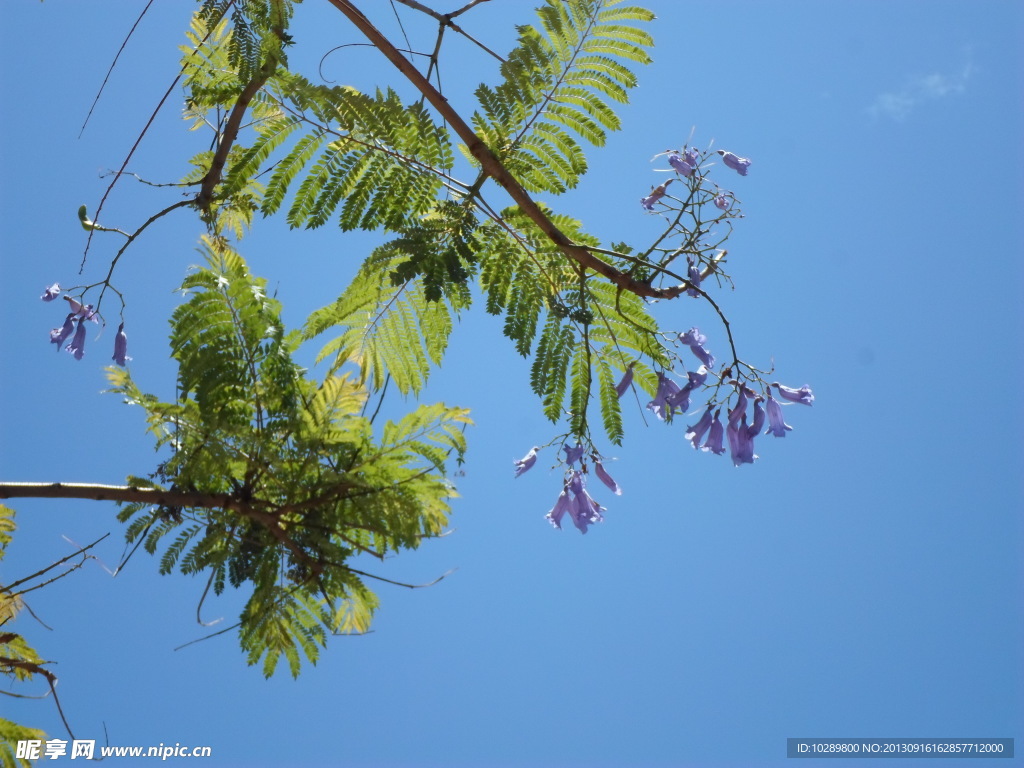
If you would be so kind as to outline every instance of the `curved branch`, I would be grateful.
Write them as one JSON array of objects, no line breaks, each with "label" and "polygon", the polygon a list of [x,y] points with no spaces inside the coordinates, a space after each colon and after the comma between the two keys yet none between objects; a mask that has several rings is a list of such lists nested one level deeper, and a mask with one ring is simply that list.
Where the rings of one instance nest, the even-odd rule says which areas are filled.
[{"label": "curved branch", "polygon": [[[203,181],[195,202],[201,211],[207,211],[214,197],[214,190],[221,181],[228,154],[236,139],[243,119],[253,98],[276,71],[278,60],[274,53],[270,52],[255,77],[245,86],[234,105],[226,123],[216,152],[211,162],[210,168]],[[273,26],[271,30],[282,44],[286,39],[283,27]],[[279,18],[283,18],[284,14],[278,0],[275,12]]]},{"label": "curved branch", "polygon": [[328,0],[347,17],[425,97],[450,125],[474,157],[479,161],[484,172],[504,188],[521,209],[556,246],[569,258],[584,267],[600,274],[619,287],[642,297],[668,299],[681,295],[686,289],[685,285],[657,288],[636,280],[595,256],[585,247],[576,244],[552,222],[517,180],[442,95],[349,0]]},{"label": "curved branch", "polygon": [[214,190],[221,181],[228,155],[237,138],[241,123],[252,100],[267,81],[276,67],[276,61],[271,58],[263,66],[258,74],[244,88],[234,105],[226,123],[218,148],[211,162],[210,168],[202,182],[201,188],[196,198],[196,203],[201,211],[207,211],[214,197]]}]

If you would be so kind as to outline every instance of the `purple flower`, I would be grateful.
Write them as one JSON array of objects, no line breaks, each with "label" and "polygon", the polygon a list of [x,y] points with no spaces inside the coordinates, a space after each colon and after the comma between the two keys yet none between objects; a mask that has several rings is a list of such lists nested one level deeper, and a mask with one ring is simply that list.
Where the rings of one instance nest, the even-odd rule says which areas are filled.
[{"label": "purple flower", "polygon": [[747,170],[752,162],[749,159],[740,157],[730,152],[722,150],[716,150],[722,156],[724,164],[730,168],[737,171],[741,176],[747,176]]},{"label": "purple flower", "polygon": [[61,328],[55,328],[50,331],[50,339],[51,343],[58,345],[58,351],[66,339],[70,336],[74,329],[74,313],[69,313],[66,318]]},{"label": "purple flower", "polygon": [[633,380],[633,373],[634,363],[630,363],[626,370],[626,371],[619,383],[615,387],[618,397],[621,398],[631,385]]},{"label": "purple flower", "polygon": [[673,168],[681,175],[688,178],[697,168],[699,164],[699,151],[695,148],[690,148],[681,154],[675,150],[668,152],[668,161]]},{"label": "purple flower", "polygon": [[688,384],[681,388],[677,387],[677,391],[665,397],[666,404],[671,408],[673,412],[677,409],[685,413],[689,408],[689,398],[692,387]]},{"label": "purple flower", "polygon": [[777,437],[785,437],[787,431],[791,431],[792,427],[784,422],[784,417],[781,405],[772,396],[769,389],[767,402],[766,406],[769,424],[769,428],[765,434],[772,434]]},{"label": "purple flower", "polygon": [[679,174],[685,177],[689,177],[696,168],[677,152],[673,151],[668,154],[668,162]]},{"label": "purple flower", "polygon": [[692,287],[687,289],[686,293],[692,297],[699,297],[700,295],[696,289],[700,286],[702,278],[701,277],[701,272],[698,266],[688,259],[688,281]]},{"label": "purple flower", "polygon": [[[738,465],[737,457],[740,450],[738,439],[738,425],[734,426],[730,421],[726,429],[726,435],[729,445],[730,452],[734,465]],[[745,423],[745,415],[743,419]]]},{"label": "purple flower", "polygon": [[814,400],[814,396],[810,387],[806,385],[799,389],[793,389],[782,385],[776,382],[771,385],[777,388],[781,397],[789,401],[806,405],[811,406]]},{"label": "purple flower", "polygon": [[719,456],[726,451],[723,445],[724,437],[724,428],[720,416],[720,409],[715,414],[707,439],[701,449],[703,451],[709,451]]},{"label": "purple flower", "polygon": [[730,447],[731,458],[735,466],[739,466],[743,463],[752,463],[757,457],[753,452],[753,439],[749,433],[749,428],[746,421],[746,414],[744,413],[736,427],[731,424],[727,427],[726,432]]},{"label": "purple flower", "polygon": [[568,510],[577,528],[585,534],[589,524],[599,522],[603,520],[601,512],[602,508],[596,501],[591,498],[585,489],[583,475],[580,471],[575,471],[568,485],[574,496],[572,505]]},{"label": "purple flower", "polygon": [[127,346],[127,338],[124,332],[124,323],[120,323],[114,343],[114,353],[111,359],[124,368],[126,361],[133,358],[126,356]]},{"label": "purple flower", "polygon": [[680,389],[677,384],[667,377],[663,372],[658,372],[658,387],[654,399],[647,404],[647,409],[651,410],[659,420],[665,421],[666,417],[670,417],[674,407],[674,403],[669,400],[675,400],[680,394]]},{"label": "purple flower", "polygon": [[58,282],[46,288],[44,293],[40,297],[42,301],[48,302],[54,300],[62,292]]},{"label": "purple flower", "polygon": [[86,313],[86,307],[79,302],[69,296],[65,295],[63,299],[69,303],[69,310],[77,316]]},{"label": "purple flower", "polygon": [[765,419],[765,411],[761,403],[764,398],[757,397],[754,402],[754,410],[752,423],[748,429],[748,434],[751,440],[759,434],[764,425]]},{"label": "purple flower", "polygon": [[[753,436],[747,423],[746,416],[747,397],[745,388],[741,386],[736,406],[728,413],[728,425],[726,429],[726,436],[729,443],[731,456],[735,466],[745,463],[752,463],[756,457],[753,452]],[[764,417],[762,408],[760,416],[761,423],[763,424]],[[755,405],[755,422],[758,418],[757,411],[757,405]]]},{"label": "purple flower", "polygon": [[696,424],[687,428],[684,438],[691,441],[695,450],[699,447],[699,443],[704,435],[712,425],[712,411],[710,405]]},{"label": "purple flower", "polygon": [[641,204],[647,211],[654,211],[654,203],[664,197],[667,192],[667,187],[674,179],[669,179],[653,190],[649,196],[641,199]]},{"label": "purple flower", "polygon": [[595,473],[600,480],[616,495],[621,495],[622,491],[615,481],[607,472],[600,461],[595,461]]},{"label": "purple flower", "polygon": [[747,398],[742,386],[739,390],[739,394],[736,405],[728,413],[728,425],[735,428],[742,417],[745,421]]},{"label": "purple flower", "polygon": [[730,200],[724,194],[720,194],[714,198],[714,205],[721,210],[725,211],[729,209],[731,205]]},{"label": "purple flower", "polygon": [[753,453],[753,441],[746,419],[746,395],[741,391],[737,404],[729,413],[726,434],[729,443],[731,457],[735,466],[745,463],[752,463],[756,457]]},{"label": "purple flower", "polygon": [[95,324],[99,322],[97,315],[93,308],[93,305],[83,305],[79,302],[66,295],[63,297],[69,304],[69,309],[77,317],[88,320],[92,320]]},{"label": "purple flower", "polygon": [[691,390],[704,385],[708,377],[708,371],[706,367],[702,365],[697,371],[692,371],[688,372],[688,383],[686,386],[687,389]]},{"label": "purple flower", "polygon": [[602,507],[588,495],[585,490],[581,495],[576,496],[573,501],[573,505],[570,509],[570,514],[576,527],[585,534],[590,524],[603,521],[603,517],[601,513]]},{"label": "purple flower", "polygon": [[706,342],[706,336],[702,335],[695,326],[688,331],[678,336],[682,343],[687,345],[699,360],[710,369],[714,367],[714,357],[708,351],[704,345]]},{"label": "purple flower", "polygon": [[548,513],[546,517],[556,529],[561,529],[561,521],[567,511],[569,511],[572,505],[572,501],[570,497],[567,489],[563,488],[554,506]]},{"label": "purple flower", "polygon": [[584,453],[584,448],[577,444],[574,448],[564,443],[563,448],[566,454],[566,462],[570,467],[576,462],[580,460]]},{"label": "purple flower", "polygon": [[81,360],[84,355],[85,331],[84,319],[79,319],[72,342],[66,346],[65,350],[73,354],[76,360]]},{"label": "purple flower", "polygon": [[533,447],[522,459],[514,460],[515,476],[517,478],[533,467],[537,459],[537,451],[540,450],[539,447]]}]

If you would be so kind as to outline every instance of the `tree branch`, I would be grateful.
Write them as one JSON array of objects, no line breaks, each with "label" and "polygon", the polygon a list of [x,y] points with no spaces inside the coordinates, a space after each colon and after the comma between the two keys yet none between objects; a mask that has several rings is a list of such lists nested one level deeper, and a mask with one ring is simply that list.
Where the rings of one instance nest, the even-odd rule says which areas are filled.
[{"label": "tree branch", "polygon": [[480,2],[484,2],[488,0],[475,0],[457,11],[447,14],[443,14],[425,6],[416,0],[396,0],[402,4],[431,16],[438,22],[442,29],[447,26],[457,33],[462,35],[486,52],[504,64],[505,59],[477,40],[452,21],[452,19],[468,10]]},{"label": "tree branch", "polygon": [[76,499],[130,503],[138,502],[169,507],[199,507],[211,509],[232,509],[247,513],[253,511],[250,505],[228,494],[215,494],[176,490],[165,490],[133,486],[121,486],[85,483],[22,483],[0,482],[0,499],[22,498]]},{"label": "tree branch", "polygon": [[234,105],[227,121],[217,150],[211,162],[210,169],[202,181],[202,185],[195,201],[201,211],[208,210],[214,196],[214,190],[221,180],[227,157],[237,137],[241,123],[251,101],[267,81],[276,67],[276,62],[272,57],[263,66],[257,76],[246,85]]},{"label": "tree branch", "polygon": [[593,255],[589,250],[572,242],[545,214],[520,184],[445,98],[349,0],[328,0],[344,14],[425,97],[450,125],[474,157],[479,161],[484,172],[501,185],[520,208],[567,257],[584,267],[600,274],[619,287],[642,297],[668,299],[677,297],[686,290],[686,285],[657,288],[636,280]]}]

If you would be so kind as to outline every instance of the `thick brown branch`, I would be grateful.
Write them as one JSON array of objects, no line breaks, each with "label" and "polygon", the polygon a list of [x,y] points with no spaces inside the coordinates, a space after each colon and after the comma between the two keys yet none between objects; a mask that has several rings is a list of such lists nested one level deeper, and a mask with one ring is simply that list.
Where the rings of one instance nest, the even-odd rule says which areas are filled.
[{"label": "thick brown branch", "polygon": [[636,280],[593,255],[589,250],[574,243],[549,219],[527,192],[445,98],[349,0],[328,0],[344,14],[427,99],[449,124],[480,164],[484,172],[504,188],[521,209],[565,255],[582,266],[600,274],[622,289],[643,297],[668,299],[677,297],[686,289],[685,285],[657,288]]},{"label": "thick brown branch", "polygon": [[174,490],[170,491],[132,486],[114,486],[97,484],[49,483],[0,483],[0,499],[13,498],[67,498],[128,503],[139,502],[167,507],[198,507],[210,509],[232,509],[264,527],[301,562],[309,562],[311,558],[288,537],[277,516],[257,508],[252,504],[228,494],[215,494]]},{"label": "thick brown branch", "polygon": [[214,197],[214,190],[221,181],[225,164],[230,150],[237,138],[242,121],[252,100],[273,73],[277,63],[271,58],[261,69],[259,73],[245,86],[232,109],[220,138],[218,148],[211,162],[210,169],[203,179],[201,188],[196,198],[196,203],[201,211],[207,211]]},{"label": "thick brown branch", "polygon": [[0,499],[21,498],[78,499],[101,501],[114,501],[126,503],[138,502],[169,507],[200,507],[212,509],[233,509],[245,512],[250,511],[250,505],[227,494],[214,494],[174,490],[163,490],[133,486],[121,486],[81,483],[20,483],[0,482]]}]

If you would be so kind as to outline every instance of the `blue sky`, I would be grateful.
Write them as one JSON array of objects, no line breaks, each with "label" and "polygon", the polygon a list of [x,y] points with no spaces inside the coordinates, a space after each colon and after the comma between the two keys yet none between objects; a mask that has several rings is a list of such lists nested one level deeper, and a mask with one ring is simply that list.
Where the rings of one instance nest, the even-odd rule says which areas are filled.
[{"label": "blue sky", "polygon": [[[649,158],[688,139],[753,158],[749,177],[726,177],[746,212],[728,247],[736,290],[719,294],[743,357],[818,395],[813,408],[789,408],[787,439],[758,441],[759,462],[743,467],[690,450],[679,429],[646,423],[639,405],[626,410],[627,439],[611,469],[625,493],[602,497],[607,520],[585,536],[551,529],[543,518],[561,487],[550,450],[530,473],[513,481],[510,460],[556,434],[528,389],[528,366],[500,336],[500,321],[477,310],[463,318],[423,398],[471,407],[476,425],[449,536],[384,564],[379,575],[421,583],[458,569],[432,589],[379,588],[382,604],[371,635],[336,639],[297,681],[247,668],[233,634],[174,651],[205,633],[194,621],[202,580],[156,576],[157,561],[139,554],[115,580],[94,561],[29,602],[51,632],[26,617],[16,625],[45,657],[57,661],[61,701],[77,735],[126,746],[178,742],[213,746],[212,766],[758,766],[784,763],[787,737],[1015,737],[1022,732],[1021,428],[1024,77],[1024,6],[1014,2],[657,2],[654,58],[606,149],[589,153],[592,171],[577,190],[554,203],[604,239],[641,243],[658,229],[636,203],[660,178]],[[138,411],[100,394],[114,329],[89,342],[84,361],[54,353],[46,334],[64,315],[37,299],[49,282],[74,283],[85,239],[74,212],[85,201],[93,211],[106,183],[98,174],[118,166],[172,78],[191,3],[157,3],[129,44],[81,140],[76,137],[96,91],[141,3],[49,1],[6,5],[7,63],[0,80],[4,117],[0,130],[0,298],[5,328],[0,340],[0,479],[115,483],[152,470],[155,460]],[[118,265],[117,284],[125,294],[133,374],[145,390],[171,396],[174,371],[167,359],[167,318],[179,299],[171,291],[194,261],[199,222],[182,211],[155,226]],[[332,231],[290,232],[278,221],[262,221],[241,246],[255,273],[269,277],[293,326],[335,297],[375,239]],[[111,531],[96,553],[112,568],[124,549],[112,507],[96,502],[14,501],[19,528],[0,582],[31,572]],[[129,169],[156,180],[175,180],[208,137],[186,133],[173,96]],[[312,66],[332,47],[359,39],[328,4],[306,0],[296,21],[297,55]],[[484,4],[461,19],[466,30],[506,51],[533,4],[519,0]],[[166,192],[123,181],[106,206],[103,223],[132,228],[175,199]],[[346,49],[325,59],[324,76],[366,89],[395,78],[372,49]],[[457,104],[492,68],[455,44],[444,68],[446,94]],[[0,715],[62,734],[51,702],[2,698]],[[667,327],[702,326],[712,348],[725,342],[707,310],[678,302],[657,309]],[[95,240],[84,280],[105,275],[113,241]],[[228,595],[205,611],[231,624],[242,598]],[[414,47],[431,46],[434,35],[402,10]],[[364,2],[388,33],[398,34],[387,4]]]}]

